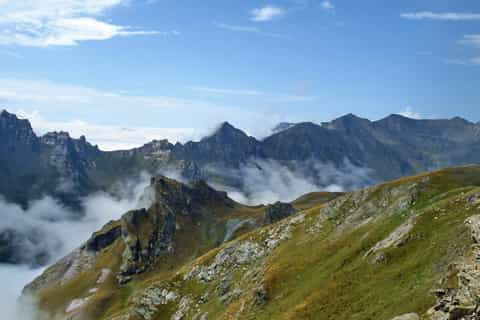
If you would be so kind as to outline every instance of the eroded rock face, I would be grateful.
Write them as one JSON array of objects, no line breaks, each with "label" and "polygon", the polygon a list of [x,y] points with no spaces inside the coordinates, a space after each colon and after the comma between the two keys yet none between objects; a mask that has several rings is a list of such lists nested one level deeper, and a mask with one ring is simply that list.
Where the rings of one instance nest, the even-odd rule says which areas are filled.
[{"label": "eroded rock face", "polygon": [[474,243],[471,247],[471,252],[458,262],[452,265],[453,272],[449,272],[457,279],[457,284],[456,288],[437,289],[433,291],[437,298],[437,304],[428,311],[428,316],[433,320],[455,320],[459,319],[466,320],[480,319],[480,249],[479,239],[480,215],[475,215],[468,218],[465,223],[470,229]]},{"label": "eroded rock face", "polygon": [[465,221],[465,222],[469,228],[470,228],[473,241],[478,244],[480,243],[480,215],[475,215],[470,217]]},{"label": "eroded rock face", "polygon": [[176,220],[175,213],[168,207],[157,203],[148,210],[144,209],[132,211],[122,217],[122,238],[126,247],[122,256],[122,263],[118,277],[119,283],[124,283],[128,281],[130,276],[144,272],[157,258],[163,254],[173,252],[176,229]]},{"label": "eroded rock face", "polygon": [[96,233],[87,241],[86,245],[86,249],[94,252],[98,252],[109,246],[113,243],[119,238],[120,238],[122,234],[122,230],[121,226],[115,226],[105,232],[100,232]]}]

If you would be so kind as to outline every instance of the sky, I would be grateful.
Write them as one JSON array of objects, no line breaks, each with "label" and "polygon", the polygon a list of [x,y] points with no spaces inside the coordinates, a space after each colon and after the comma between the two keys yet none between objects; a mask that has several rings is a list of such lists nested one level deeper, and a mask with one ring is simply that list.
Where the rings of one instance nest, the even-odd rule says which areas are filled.
[{"label": "sky", "polygon": [[348,113],[375,120],[392,113],[400,113],[415,118],[448,118],[460,116],[475,122],[480,121],[480,1],[472,0],[333,0],[329,1],[315,0],[226,1],[222,0],[0,0],[0,107],[29,118],[38,134],[54,130],[68,130],[75,138],[82,134],[104,149],[130,148],[154,139],[168,138],[173,141],[197,139],[215,128],[221,121],[227,121],[260,138],[267,135],[277,122],[326,121]]}]

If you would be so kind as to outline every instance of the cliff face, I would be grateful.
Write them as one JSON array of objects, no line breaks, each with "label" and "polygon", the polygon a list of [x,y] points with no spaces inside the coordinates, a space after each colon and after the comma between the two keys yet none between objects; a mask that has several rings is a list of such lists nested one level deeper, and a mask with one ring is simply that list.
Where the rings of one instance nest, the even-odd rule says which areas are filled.
[{"label": "cliff face", "polygon": [[[41,309],[49,315],[67,319],[257,319],[426,319],[478,319],[480,283],[478,253],[480,210],[480,166],[470,166],[444,170],[397,180],[363,190],[344,194],[310,193],[289,205],[278,203],[270,207],[243,207],[203,184],[185,185],[160,177],[151,181],[156,190],[156,202],[148,209],[128,213],[119,221],[112,222],[98,232],[81,248],[46,271],[42,276],[27,287],[25,292],[33,293]],[[233,226],[239,227],[225,241]],[[266,225],[265,218],[276,222]]]}]

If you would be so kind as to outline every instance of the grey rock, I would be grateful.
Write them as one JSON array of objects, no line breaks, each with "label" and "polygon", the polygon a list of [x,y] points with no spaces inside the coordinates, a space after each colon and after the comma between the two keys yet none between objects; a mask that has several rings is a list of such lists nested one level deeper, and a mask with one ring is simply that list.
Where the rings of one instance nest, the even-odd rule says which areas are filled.
[{"label": "grey rock", "polygon": [[414,313],[410,313],[402,315],[393,318],[390,320],[420,320],[420,318],[418,314]]}]

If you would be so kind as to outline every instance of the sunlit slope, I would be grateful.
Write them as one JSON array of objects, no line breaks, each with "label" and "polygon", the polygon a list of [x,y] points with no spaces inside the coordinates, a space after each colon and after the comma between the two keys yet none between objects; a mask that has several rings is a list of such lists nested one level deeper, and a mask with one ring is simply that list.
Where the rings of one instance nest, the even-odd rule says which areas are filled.
[{"label": "sunlit slope", "polygon": [[[185,256],[174,254],[161,255],[153,267],[123,284],[119,284],[117,274],[121,269],[124,241],[115,242],[98,253],[95,263],[64,283],[36,291],[43,310],[74,319],[249,319],[389,319],[399,316],[403,319],[475,319],[480,292],[479,249],[477,243],[480,232],[480,165],[444,170],[402,179],[360,191],[341,195],[325,203],[315,203],[313,194],[298,200],[292,204],[303,211],[271,225],[262,226],[260,222],[251,231],[239,232],[237,238],[207,252],[207,247],[194,252],[206,251],[197,258],[193,252],[180,247],[195,248],[204,241],[199,238],[200,233],[186,232],[176,243],[179,252],[191,252]],[[237,215],[262,216],[262,207],[241,209]],[[84,299],[84,304],[70,312],[65,312],[75,299]],[[104,270],[112,270],[103,280]],[[309,203],[314,203],[314,207],[304,208]],[[316,194],[327,199],[325,194]]]},{"label": "sunlit slope", "polygon": [[49,268],[26,288],[25,293],[33,293],[41,309],[47,313],[47,320],[52,317],[82,319],[98,319],[127,306],[132,295],[142,291],[146,284],[173,276],[182,266],[191,262],[198,257],[240,235],[268,224],[276,222],[297,212],[296,207],[308,207],[310,202],[321,203],[336,197],[338,194],[321,193],[297,200],[294,205],[279,203],[267,206],[245,206],[235,202],[227,197],[226,193],[216,191],[201,181],[186,185],[164,177],[152,178],[150,191],[145,195],[153,198],[153,204],[147,209],[135,210],[127,213],[119,220],[110,222],[97,232],[81,247]]}]

